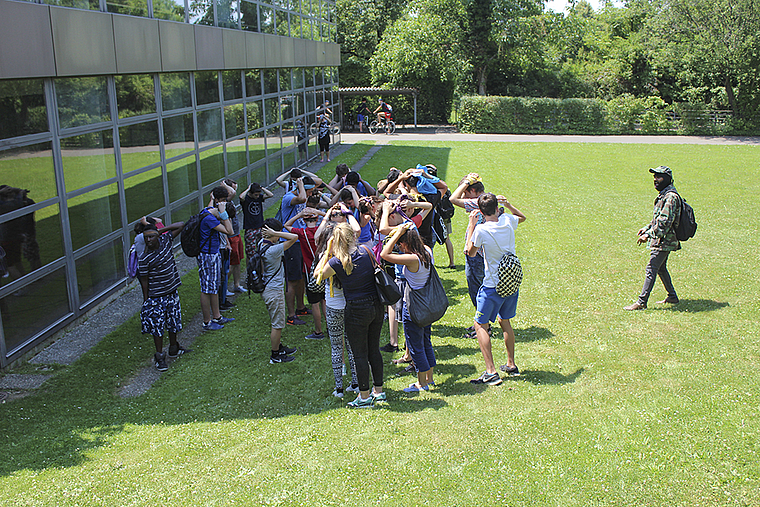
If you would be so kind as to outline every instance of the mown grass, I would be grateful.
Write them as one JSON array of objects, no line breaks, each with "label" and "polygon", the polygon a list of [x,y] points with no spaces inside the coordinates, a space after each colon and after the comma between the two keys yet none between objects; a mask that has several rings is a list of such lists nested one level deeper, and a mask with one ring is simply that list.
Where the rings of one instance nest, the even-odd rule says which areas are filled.
[{"label": "mown grass", "polygon": [[[380,150],[361,171],[373,183],[392,165],[402,168],[432,161],[452,186],[470,170],[483,174],[487,188],[504,194],[529,217],[518,230],[517,245],[526,274],[516,318],[517,362],[524,374],[495,388],[477,388],[467,382],[484,368],[476,342],[459,338],[473,317],[462,270],[439,269],[452,299],[449,313],[432,329],[438,360],[436,389],[415,397],[399,392],[413,379],[391,364],[384,371],[389,403],[373,410],[351,411],[330,395],[333,386],[328,343],[303,340],[306,329],[285,329],[284,342],[298,347],[297,360],[285,365],[268,365],[268,321],[260,297],[237,297],[236,321],[217,334],[206,333],[196,340],[193,353],[179,359],[143,397],[124,400],[115,391],[150,360],[152,343],[140,334],[134,317],[73,365],[58,371],[37,395],[0,405],[0,504],[15,505],[529,505],[760,505],[759,367],[757,233],[760,152],[757,147],[661,145],[490,143],[395,143]],[[621,311],[640,291],[647,251],[635,245],[635,231],[649,220],[655,192],[646,168],[661,164],[672,166],[677,187],[697,211],[698,235],[671,257],[670,268],[682,304],[634,313]],[[198,310],[196,274],[189,274],[180,292],[187,322]],[[456,261],[460,267],[465,214],[458,211],[454,218]],[[503,344],[494,339],[496,361],[504,361]],[[437,264],[446,264],[444,249],[436,248]],[[658,284],[651,301],[665,295]]]}]

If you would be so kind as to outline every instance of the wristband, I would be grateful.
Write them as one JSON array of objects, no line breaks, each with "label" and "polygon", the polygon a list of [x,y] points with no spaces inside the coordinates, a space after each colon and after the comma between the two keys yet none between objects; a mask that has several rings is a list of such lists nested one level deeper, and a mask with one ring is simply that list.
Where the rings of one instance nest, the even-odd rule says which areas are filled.
[{"label": "wristband", "polygon": [[227,214],[226,210],[220,213],[220,219],[223,220],[227,220],[229,217],[228,212]]}]

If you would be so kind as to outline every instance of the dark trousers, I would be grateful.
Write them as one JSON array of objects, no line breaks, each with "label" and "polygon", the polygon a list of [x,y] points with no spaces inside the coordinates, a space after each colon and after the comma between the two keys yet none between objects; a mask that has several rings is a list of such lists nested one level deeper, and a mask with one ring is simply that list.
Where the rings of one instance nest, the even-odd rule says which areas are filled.
[{"label": "dark trousers", "polygon": [[655,281],[658,276],[662,282],[667,292],[667,295],[673,298],[678,298],[672,283],[670,275],[667,269],[667,261],[670,251],[652,250],[649,261],[645,270],[645,280],[641,294],[638,299],[638,303],[646,306],[651,292],[653,288]]},{"label": "dark trousers", "polygon": [[383,359],[379,348],[380,336],[384,320],[384,309],[378,299],[367,299],[351,300],[348,296],[345,311],[345,334],[354,355],[355,366],[360,391],[366,391],[370,389],[369,375],[371,370],[374,385],[380,388],[383,384]]}]

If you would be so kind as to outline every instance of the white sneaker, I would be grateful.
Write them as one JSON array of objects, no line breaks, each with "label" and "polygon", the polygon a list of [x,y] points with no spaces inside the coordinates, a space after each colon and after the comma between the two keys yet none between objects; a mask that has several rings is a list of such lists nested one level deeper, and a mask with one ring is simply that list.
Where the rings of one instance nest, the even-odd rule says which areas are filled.
[{"label": "white sneaker", "polygon": [[233,290],[235,291],[233,292],[244,293],[248,291],[242,286],[239,286]]},{"label": "white sneaker", "polygon": [[352,387],[350,386],[345,388],[345,391],[356,393],[359,393],[359,389],[357,385],[357,387]]},{"label": "white sneaker", "polygon": [[229,297],[235,296],[235,293],[228,290],[226,293],[226,296]]},{"label": "white sneaker", "polygon": [[342,369],[342,376],[345,376],[346,374],[346,366],[347,365],[343,364]]},{"label": "white sneaker", "polygon": [[333,394],[334,397],[340,398],[342,399],[345,393],[339,392],[336,390],[334,390],[332,394]]}]

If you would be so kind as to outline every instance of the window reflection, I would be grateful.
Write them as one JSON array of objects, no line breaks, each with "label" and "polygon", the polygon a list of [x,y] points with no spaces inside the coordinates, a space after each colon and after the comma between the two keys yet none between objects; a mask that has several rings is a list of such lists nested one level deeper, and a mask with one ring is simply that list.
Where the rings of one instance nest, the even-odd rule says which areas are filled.
[{"label": "window reflection", "polygon": [[264,87],[264,93],[269,94],[278,93],[278,75],[276,69],[268,69],[263,71],[262,71]]},{"label": "window reflection", "polygon": [[267,125],[275,124],[280,120],[279,107],[279,98],[274,98],[270,99],[265,99],[265,113],[266,121]]},{"label": "window reflection", "polygon": [[302,38],[302,33],[301,22],[302,18],[300,16],[291,13],[290,18],[290,26],[291,36],[297,38]]},{"label": "window reflection", "polygon": [[100,248],[84,256],[76,261],[77,282],[79,289],[80,306],[84,306],[94,297],[111,288],[124,277],[125,272],[124,265],[122,240],[119,239]]},{"label": "window reflection", "polygon": [[231,174],[247,166],[246,147],[246,140],[244,138],[231,141],[226,143],[227,162],[228,168],[228,173]]},{"label": "window reflection", "polygon": [[42,0],[42,3],[56,6],[67,7],[71,7],[80,9],[99,10],[100,8],[99,0]]},{"label": "window reflection", "polygon": [[126,179],[124,183],[125,191],[125,198],[127,213],[127,221],[131,223],[144,216],[151,214],[164,206],[164,192],[161,166]]},{"label": "window reflection", "polygon": [[192,113],[182,115],[163,119],[164,129],[164,139],[166,158],[171,158],[191,150],[195,149],[193,126],[193,117]]},{"label": "window reflection", "polygon": [[278,35],[285,36],[290,36],[290,31],[288,19],[288,12],[280,10],[275,10],[276,22],[276,30]]},{"label": "window reflection", "polygon": [[274,127],[266,130],[266,144],[269,155],[281,149],[282,145],[280,135],[279,127]]},{"label": "window reflection", "polygon": [[223,71],[222,74],[223,90],[224,100],[227,101],[239,99],[243,99],[243,83],[240,70],[233,70],[231,71]]},{"label": "window reflection", "polygon": [[0,80],[0,111],[2,111],[2,121],[0,121],[0,139],[5,139],[30,134],[48,131],[47,111],[45,104],[43,81],[39,79],[31,79],[27,80]]},{"label": "window reflection", "polygon": [[173,73],[169,74],[161,74],[160,79],[162,102],[163,110],[166,111],[188,107],[192,107],[192,101],[190,89],[190,77],[189,73]]},{"label": "window reflection", "polygon": [[259,7],[260,15],[259,19],[260,21],[260,30],[262,33],[273,34],[275,33],[274,14],[273,9],[262,5]]},{"label": "window reflection", "polygon": [[304,78],[303,69],[299,68],[292,69],[294,91],[295,90],[301,90],[304,86]]},{"label": "window reflection", "polygon": [[124,75],[115,77],[117,102],[119,118],[126,118],[139,115],[150,114],[156,114],[155,94],[153,77],[150,75]]},{"label": "window reflection", "polygon": [[155,18],[175,21],[184,21],[185,17],[185,8],[183,0],[153,0],[153,15]]},{"label": "window reflection", "polygon": [[112,131],[108,130],[62,139],[60,143],[66,191],[70,192],[115,177],[116,173]]},{"label": "window reflection", "polygon": [[243,104],[236,104],[224,107],[225,129],[225,138],[229,139],[245,133],[244,106]]},{"label": "window reflection", "polygon": [[7,296],[0,300],[0,311],[2,315],[3,334],[6,346],[7,355],[11,354],[27,342],[34,336],[65,316],[70,313],[66,282],[65,269],[61,268],[46,276]]},{"label": "window reflection", "polygon": [[167,174],[169,201],[174,202],[185,197],[198,189],[198,185],[196,159],[195,155],[166,164],[167,166]]},{"label": "window reflection", "polygon": [[291,80],[291,69],[279,69],[279,81],[280,91],[288,91],[292,89]]},{"label": "window reflection", "polygon": [[68,200],[69,218],[73,246],[75,250],[84,246],[120,228],[121,224],[119,205],[118,186],[114,183],[86,193]]},{"label": "window reflection", "polygon": [[198,106],[199,105],[215,103],[220,101],[219,92],[218,75],[216,71],[210,71],[206,72],[196,72],[195,75],[196,98]]},{"label": "window reflection", "polygon": [[261,72],[258,70],[248,70],[245,74],[245,78],[246,96],[250,97],[257,96],[261,95],[262,91],[261,78]]},{"label": "window reflection", "polygon": [[307,126],[302,118],[297,118],[295,122],[295,132],[296,140],[298,144],[298,162],[307,161],[307,149],[308,139]]},{"label": "window reflection", "polygon": [[182,221],[186,221],[193,215],[197,214],[199,211],[199,207],[194,199],[190,201],[179,205],[178,205],[172,209],[172,222]]},{"label": "window reflection", "polygon": [[216,11],[217,9],[217,26],[229,28],[238,28],[238,22],[239,18],[238,11],[238,0],[216,0],[217,4]]},{"label": "window reflection", "polygon": [[202,186],[206,186],[225,177],[223,155],[223,149],[221,145],[207,150],[200,153],[201,177]]},{"label": "window reflection", "polygon": [[135,170],[160,162],[160,153],[158,124],[155,120],[149,122],[119,127],[118,131],[119,133],[121,160],[123,173],[127,174]]},{"label": "window reflection", "polygon": [[106,0],[106,8],[107,12],[137,16],[148,17],[147,0]]},{"label": "window reflection", "polygon": [[61,128],[81,126],[111,120],[109,106],[106,76],[55,79],[55,87],[58,106],[59,118]]},{"label": "window reflection", "polygon": [[243,30],[257,32],[259,31],[258,16],[258,12],[257,5],[246,0],[245,0],[240,3],[241,15],[241,27]]},{"label": "window reflection", "polygon": [[214,25],[213,0],[192,0],[189,4],[189,23],[194,24],[213,26]]},{"label": "window reflection", "polygon": [[[55,197],[57,193],[55,179],[51,142],[46,142],[27,146],[0,151],[0,189],[5,186],[29,189],[29,198],[39,202]],[[4,206],[0,215],[12,210]]]},{"label": "window reflection", "polygon": [[254,164],[259,161],[265,158],[265,143],[263,130],[248,137],[248,146],[249,160],[250,164]]},{"label": "window reflection", "polygon": [[197,116],[198,134],[199,148],[222,140],[221,113],[220,108],[215,108],[210,110],[198,111]]},{"label": "window reflection", "polygon": [[290,95],[288,96],[283,96],[279,97],[279,103],[280,115],[283,120],[291,119],[294,115],[294,104],[296,100],[294,95]]},{"label": "window reflection", "polygon": [[251,132],[259,129],[263,127],[263,112],[262,103],[259,99],[259,101],[246,102],[246,112],[248,132]]}]

